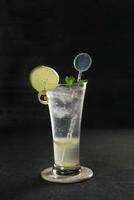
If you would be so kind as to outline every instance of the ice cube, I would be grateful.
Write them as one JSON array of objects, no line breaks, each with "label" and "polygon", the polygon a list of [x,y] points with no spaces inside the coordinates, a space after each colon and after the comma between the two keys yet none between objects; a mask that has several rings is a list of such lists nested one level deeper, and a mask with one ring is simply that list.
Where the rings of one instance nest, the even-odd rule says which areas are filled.
[{"label": "ice cube", "polygon": [[60,109],[57,107],[53,107],[53,111],[52,109],[53,114],[55,117],[60,119],[66,117],[70,115],[70,111],[67,109],[63,107],[60,107]]}]

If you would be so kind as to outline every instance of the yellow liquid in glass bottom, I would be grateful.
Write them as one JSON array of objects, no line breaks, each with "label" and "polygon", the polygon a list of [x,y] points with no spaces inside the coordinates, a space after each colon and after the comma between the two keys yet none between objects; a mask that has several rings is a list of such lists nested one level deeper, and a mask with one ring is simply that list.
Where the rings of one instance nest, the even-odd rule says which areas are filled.
[{"label": "yellow liquid in glass bottom", "polygon": [[53,142],[54,148],[54,156],[55,164],[60,167],[74,167],[79,165],[79,138],[74,138],[76,137],[70,138],[63,138],[57,137],[55,138],[54,139],[54,144]]}]

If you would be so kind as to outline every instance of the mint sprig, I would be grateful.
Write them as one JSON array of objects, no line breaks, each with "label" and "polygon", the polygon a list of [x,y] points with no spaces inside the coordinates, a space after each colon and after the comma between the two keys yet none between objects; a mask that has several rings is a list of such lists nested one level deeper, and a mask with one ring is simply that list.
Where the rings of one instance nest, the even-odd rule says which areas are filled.
[{"label": "mint sprig", "polygon": [[86,82],[88,82],[88,80],[86,79],[84,80],[80,80],[76,82],[80,85],[82,85]]},{"label": "mint sprig", "polygon": [[72,76],[66,76],[65,79],[65,83],[70,87],[74,84],[75,80],[76,79]]},{"label": "mint sprig", "polygon": [[83,85],[85,81],[86,83],[88,80],[87,79],[83,80],[76,81],[75,77],[71,76],[66,76],[65,79],[65,83],[70,87],[71,87],[75,84]]}]

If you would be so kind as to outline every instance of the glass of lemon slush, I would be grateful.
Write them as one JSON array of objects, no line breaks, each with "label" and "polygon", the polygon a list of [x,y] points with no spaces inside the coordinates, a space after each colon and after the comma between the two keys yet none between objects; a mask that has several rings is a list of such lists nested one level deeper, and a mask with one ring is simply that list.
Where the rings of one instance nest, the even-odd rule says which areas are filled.
[{"label": "glass of lemon slush", "polygon": [[80,161],[80,136],[82,113],[84,100],[87,83],[86,81],[82,84],[75,83],[70,87],[66,84],[59,84],[59,76],[55,70],[49,67],[43,66],[38,66],[31,71],[30,77],[30,81],[35,90],[38,91],[38,98],[41,103],[47,105],[48,104],[51,122],[53,141],[54,158],[54,162],[53,166],[43,170],[41,173],[42,178],[48,181],[62,183],[68,183],[79,182],[91,178],[93,174],[92,170],[86,167],[81,166]]}]

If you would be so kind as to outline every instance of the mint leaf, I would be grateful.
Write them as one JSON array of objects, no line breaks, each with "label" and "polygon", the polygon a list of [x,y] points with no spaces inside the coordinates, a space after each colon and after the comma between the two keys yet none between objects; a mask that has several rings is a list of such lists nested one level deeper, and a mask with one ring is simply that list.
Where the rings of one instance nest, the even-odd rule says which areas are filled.
[{"label": "mint leaf", "polygon": [[79,84],[83,84],[84,82],[88,82],[88,80],[86,79],[84,80],[80,80],[76,82]]},{"label": "mint leaf", "polygon": [[77,84],[81,86],[85,83],[83,82],[88,82],[88,80],[87,79],[83,80],[81,80],[77,81],[73,76],[66,76],[65,78],[65,82],[69,88],[70,87],[71,87],[75,84]]},{"label": "mint leaf", "polygon": [[66,76],[65,79],[65,83],[70,87],[74,84],[75,80],[76,79],[72,76]]}]

